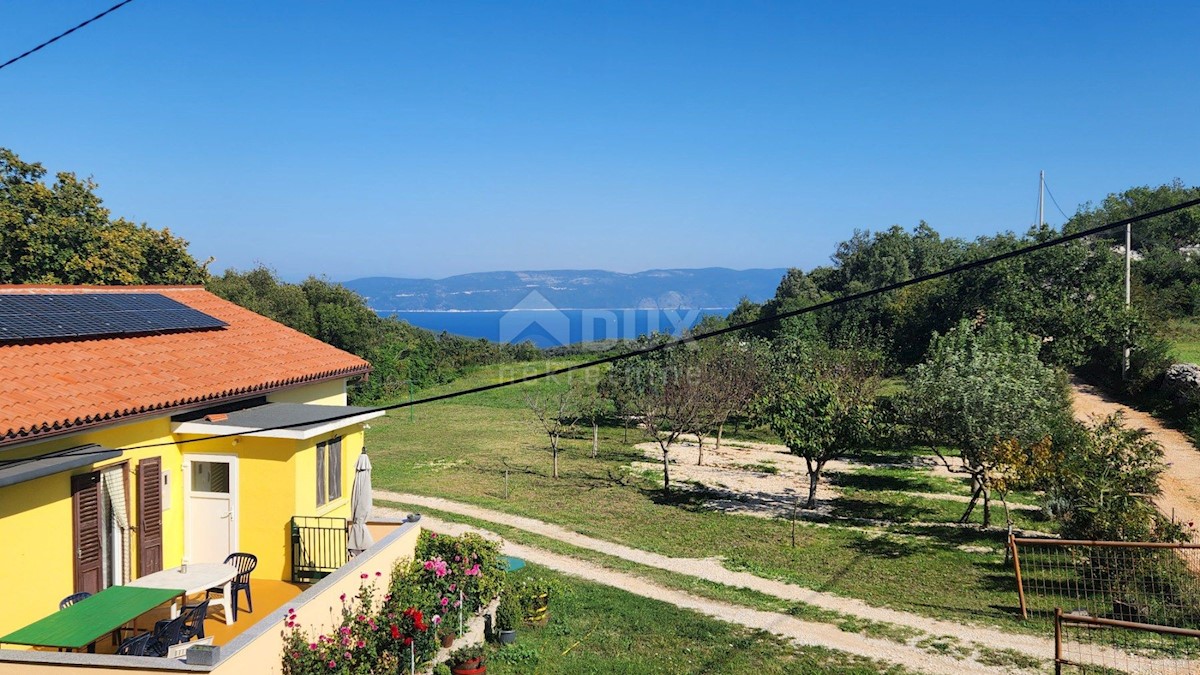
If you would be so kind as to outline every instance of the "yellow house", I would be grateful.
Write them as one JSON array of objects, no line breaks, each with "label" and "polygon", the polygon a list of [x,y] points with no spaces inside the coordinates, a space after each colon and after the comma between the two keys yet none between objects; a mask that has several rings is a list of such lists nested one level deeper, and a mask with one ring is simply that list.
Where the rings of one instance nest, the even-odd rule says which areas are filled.
[{"label": "yellow house", "polygon": [[[298,566],[317,579],[325,563],[293,541],[296,524],[310,519],[348,519],[355,461],[364,447],[365,421],[380,414],[346,405],[346,381],[369,374],[368,362],[219,298],[198,287],[121,287],[0,286],[0,541],[6,543],[0,561],[0,636],[56,611],[61,599],[78,591],[93,593],[181,563],[221,562],[232,551],[257,555],[256,578],[288,580]],[[313,521],[332,532],[338,520]]]}]

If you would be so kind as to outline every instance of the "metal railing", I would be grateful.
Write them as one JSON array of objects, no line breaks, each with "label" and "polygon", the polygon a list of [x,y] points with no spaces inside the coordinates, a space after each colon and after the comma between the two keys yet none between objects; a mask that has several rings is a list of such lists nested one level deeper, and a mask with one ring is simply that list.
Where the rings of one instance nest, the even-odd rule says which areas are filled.
[{"label": "metal railing", "polygon": [[1169,674],[1174,673],[1195,673],[1200,667],[1200,630],[1141,623],[1066,613],[1060,608],[1054,608],[1055,674],[1062,675],[1065,666],[1079,672],[1113,672]]},{"label": "metal railing", "polygon": [[293,516],[291,520],[291,582],[296,583],[309,583],[323,578],[348,562],[347,539],[347,520],[342,518]]}]

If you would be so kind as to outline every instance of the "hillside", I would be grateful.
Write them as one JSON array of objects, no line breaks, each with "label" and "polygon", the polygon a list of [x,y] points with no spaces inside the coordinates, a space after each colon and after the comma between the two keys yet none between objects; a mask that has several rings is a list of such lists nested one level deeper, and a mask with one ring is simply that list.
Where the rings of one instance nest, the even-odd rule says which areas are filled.
[{"label": "hillside", "polygon": [[346,281],[343,285],[364,297],[372,309],[386,311],[508,310],[517,306],[534,290],[556,307],[563,309],[684,308],[731,308],[743,297],[759,302],[772,297],[786,269],[733,270],[722,268],[652,270],[631,274],[594,270],[511,271],[464,274],[437,280],[372,277]]}]

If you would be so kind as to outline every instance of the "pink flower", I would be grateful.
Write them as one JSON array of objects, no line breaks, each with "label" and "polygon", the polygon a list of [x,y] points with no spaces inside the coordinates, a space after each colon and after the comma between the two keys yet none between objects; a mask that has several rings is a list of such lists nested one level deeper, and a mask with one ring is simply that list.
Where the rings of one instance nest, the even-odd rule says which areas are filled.
[{"label": "pink flower", "polygon": [[340,595],[340,600],[344,603],[345,603],[347,595],[344,593]]},{"label": "pink flower", "polygon": [[386,602],[391,600],[392,596],[390,593],[384,595],[384,601]]},{"label": "pink flower", "polygon": [[454,602],[454,607],[457,608],[461,607],[463,605],[462,604],[461,600],[459,600]]},{"label": "pink flower", "polygon": [[458,562],[462,560],[462,556],[460,555],[455,555],[455,561]]},{"label": "pink flower", "polygon": [[464,573],[468,576],[476,576],[481,574],[480,566],[477,562],[476,564]]},{"label": "pink flower", "polygon": [[350,627],[346,626],[342,626],[339,630],[344,635],[348,635],[351,631]]},{"label": "pink flower", "polygon": [[362,573],[361,575],[360,573],[360,578],[364,580],[368,578],[370,576],[366,573]]},{"label": "pink flower", "polygon": [[449,587],[449,591],[454,592],[457,588],[457,584],[456,584],[451,583]]},{"label": "pink flower", "polygon": [[365,641],[361,640],[358,640],[355,645],[357,648],[361,648],[365,647]]},{"label": "pink flower", "polygon": [[379,571],[377,571],[374,573],[377,578],[382,576],[382,573]]},{"label": "pink flower", "polygon": [[293,608],[288,608],[288,614],[293,615],[295,614],[295,609]]},{"label": "pink flower", "polygon": [[332,669],[336,668],[336,663],[334,660],[330,660],[327,665],[330,669]]},{"label": "pink flower", "polygon": [[349,652],[345,652],[344,655],[346,659],[348,659],[352,658],[352,654]]},{"label": "pink flower", "polygon": [[309,643],[309,649],[314,651],[318,649],[318,644],[316,643]]},{"label": "pink flower", "polygon": [[365,615],[359,614],[355,619],[359,622],[365,622],[367,618]]},{"label": "pink flower", "polygon": [[435,615],[432,619],[432,621],[435,626],[439,624],[443,618],[439,615]]},{"label": "pink flower", "polygon": [[449,603],[449,598],[445,597],[442,597],[440,601],[441,606],[446,607]]},{"label": "pink flower", "polygon": [[433,532],[430,533],[431,538],[435,538],[438,536],[437,533]]}]

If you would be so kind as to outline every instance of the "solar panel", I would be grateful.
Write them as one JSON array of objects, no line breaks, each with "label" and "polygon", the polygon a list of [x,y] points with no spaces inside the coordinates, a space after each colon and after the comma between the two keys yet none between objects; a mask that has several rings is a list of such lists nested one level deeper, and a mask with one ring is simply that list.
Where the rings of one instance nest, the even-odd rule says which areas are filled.
[{"label": "solar panel", "polygon": [[163,295],[155,293],[92,293],[88,294],[0,294],[0,342],[173,332],[213,329],[228,326],[224,322]]}]

